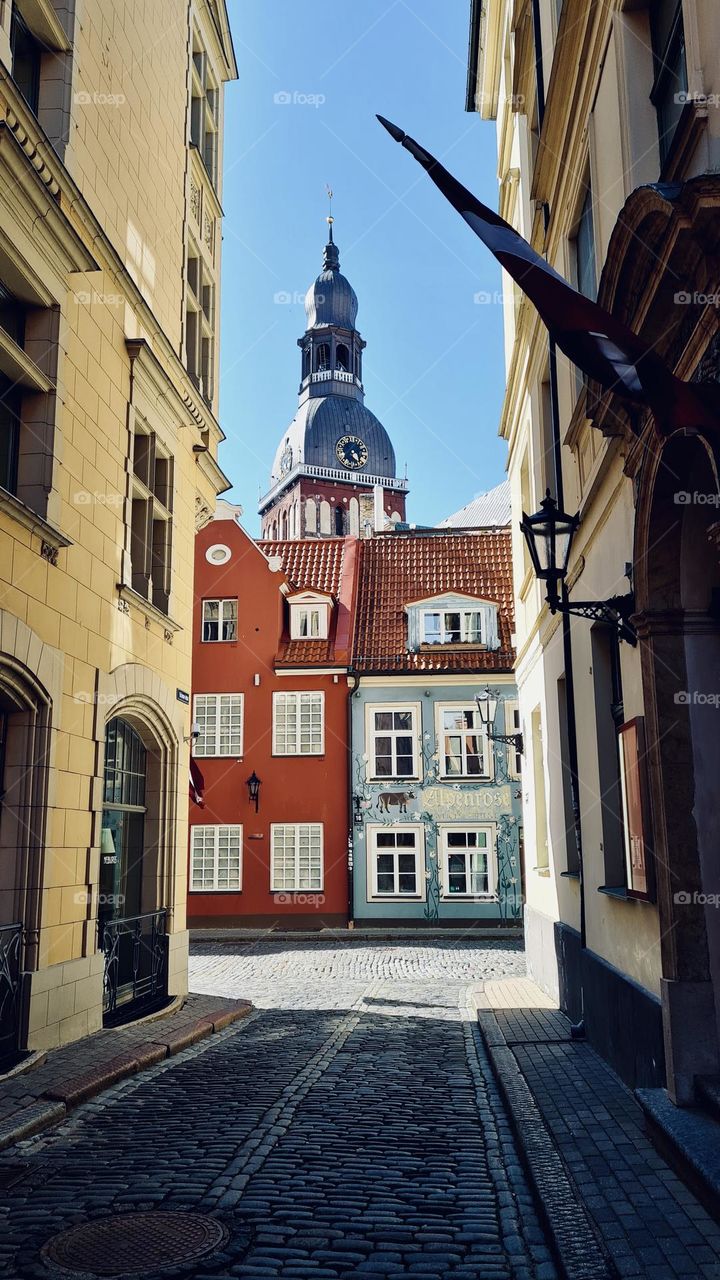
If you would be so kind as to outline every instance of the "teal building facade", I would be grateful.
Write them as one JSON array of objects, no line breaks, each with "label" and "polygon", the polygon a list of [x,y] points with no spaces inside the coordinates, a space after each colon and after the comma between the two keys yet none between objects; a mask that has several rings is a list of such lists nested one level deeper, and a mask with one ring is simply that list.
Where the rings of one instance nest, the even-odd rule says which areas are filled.
[{"label": "teal building facade", "polygon": [[476,699],[488,685],[498,705],[492,733],[512,737],[521,731],[513,666],[509,531],[407,533],[401,530],[373,539],[364,546],[357,610],[356,649],[351,707],[352,915],[357,925],[518,926],[522,919],[522,743],[494,741],[483,724]]}]

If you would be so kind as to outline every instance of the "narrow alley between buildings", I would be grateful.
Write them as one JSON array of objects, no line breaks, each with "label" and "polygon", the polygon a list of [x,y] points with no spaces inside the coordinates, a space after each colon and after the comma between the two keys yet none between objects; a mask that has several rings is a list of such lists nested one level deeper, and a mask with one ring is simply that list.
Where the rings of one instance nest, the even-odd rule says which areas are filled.
[{"label": "narrow alley between buildings", "polygon": [[[78,1254],[42,1250],[61,1233],[88,1220],[141,1211],[201,1215],[217,1236],[215,1247],[173,1268],[148,1270],[154,1233],[144,1232],[141,1261],[129,1259],[144,1275],[335,1280],[358,1275],[423,1277],[427,1280],[550,1280],[559,1274],[546,1227],[541,1224],[489,1055],[502,1062],[498,1038],[479,1031],[491,990],[522,989],[525,956],[518,941],[428,940],[197,942],[192,960],[191,985],[196,992],[253,1000],[251,1016],[89,1101],[57,1128],[0,1155],[0,1178],[15,1170],[3,1211],[2,1274],[19,1280],[82,1273]],[[587,1129],[574,1158],[561,1147],[564,1169],[585,1188],[597,1176],[593,1238],[584,1242],[582,1214],[568,1192],[575,1228],[573,1276],[720,1276],[719,1230],[631,1124],[632,1097],[586,1045],[581,1049],[596,1078],[577,1114]],[[587,1152],[593,1139],[590,1112],[604,1085],[625,1150],[644,1141],[622,1205]],[[632,1248],[632,1222],[621,1232],[597,1206],[605,1193],[616,1209],[656,1215],[653,1235],[643,1226],[645,1248],[669,1246],[645,1267]],[[549,1141],[541,1159],[553,1180],[554,1214],[563,1209],[564,1184],[553,1164],[558,1152]],[[543,1124],[529,1120],[536,1141],[545,1141]],[[569,1061],[564,1088],[574,1088]],[[535,1045],[539,1067],[547,1046]],[[613,1140],[604,1134],[607,1160]]]}]

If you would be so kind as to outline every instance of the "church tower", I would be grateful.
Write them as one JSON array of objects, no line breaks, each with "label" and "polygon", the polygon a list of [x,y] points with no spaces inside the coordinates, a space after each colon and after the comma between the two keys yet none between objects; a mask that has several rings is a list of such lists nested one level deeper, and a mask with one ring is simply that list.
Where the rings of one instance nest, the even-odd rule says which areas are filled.
[{"label": "church tower", "polygon": [[407,481],[396,477],[395,453],[388,434],[376,416],[365,406],[362,373],[364,342],[356,327],[358,303],[354,290],[339,270],[339,252],[333,238],[333,218],[328,216],[329,238],[325,247],[322,271],[306,293],[305,304],[307,328],[298,345],[301,351],[301,377],[298,408],[276,451],[269,489],[259,504],[263,539],[276,540],[353,535],[366,536],[377,530],[405,520]]}]

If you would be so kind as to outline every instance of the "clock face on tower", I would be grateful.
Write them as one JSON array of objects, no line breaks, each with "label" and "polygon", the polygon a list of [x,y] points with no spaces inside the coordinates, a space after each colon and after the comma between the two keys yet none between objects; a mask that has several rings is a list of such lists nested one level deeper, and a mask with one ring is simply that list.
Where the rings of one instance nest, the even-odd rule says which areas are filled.
[{"label": "clock face on tower", "polygon": [[357,436],[349,434],[340,438],[336,444],[336,455],[341,464],[348,469],[359,469],[367,463],[368,457],[368,449],[365,443]]}]

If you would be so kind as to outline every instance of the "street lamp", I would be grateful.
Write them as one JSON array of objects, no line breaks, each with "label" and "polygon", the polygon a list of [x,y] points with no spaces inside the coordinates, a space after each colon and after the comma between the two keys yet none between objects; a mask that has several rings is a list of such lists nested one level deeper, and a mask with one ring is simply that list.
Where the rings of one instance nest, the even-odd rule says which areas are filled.
[{"label": "street lamp", "polygon": [[570,603],[567,597],[566,579],[573,540],[580,521],[579,514],[571,516],[558,508],[548,489],[538,512],[529,516],[524,512],[520,527],[525,539],[536,577],[546,583],[546,598],[551,614],[558,612],[607,623],[617,628],[618,636],[633,645],[637,645],[637,634],[629,620],[634,610],[634,597],[632,593],[610,597],[607,601],[582,601]]},{"label": "street lamp", "polygon": [[261,781],[253,770],[252,775],[245,781],[248,788],[250,803],[254,802],[256,814],[258,812],[259,802],[259,792]]},{"label": "street lamp", "polygon": [[523,736],[521,732],[510,734],[495,734],[494,727],[498,704],[498,699],[491,691],[487,685],[482,693],[477,695],[475,699],[480,717],[482,727],[490,741],[503,743],[512,746],[517,754],[523,755]]}]

